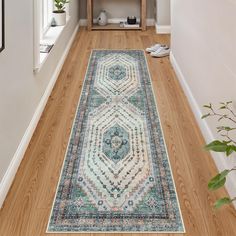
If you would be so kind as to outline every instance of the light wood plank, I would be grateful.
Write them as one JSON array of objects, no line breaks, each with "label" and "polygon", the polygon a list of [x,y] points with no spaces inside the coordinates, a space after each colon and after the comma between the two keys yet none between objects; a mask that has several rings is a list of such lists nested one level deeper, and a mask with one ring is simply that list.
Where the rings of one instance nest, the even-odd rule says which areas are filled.
[{"label": "light wood plank", "polygon": [[141,11],[141,26],[143,31],[147,30],[146,29],[146,17],[147,19],[146,14],[147,8],[147,4],[146,0],[141,0],[141,9],[140,7]]},{"label": "light wood plank", "polygon": [[90,31],[92,29],[93,19],[93,7],[92,3],[93,5],[93,0],[87,0],[87,29]]}]

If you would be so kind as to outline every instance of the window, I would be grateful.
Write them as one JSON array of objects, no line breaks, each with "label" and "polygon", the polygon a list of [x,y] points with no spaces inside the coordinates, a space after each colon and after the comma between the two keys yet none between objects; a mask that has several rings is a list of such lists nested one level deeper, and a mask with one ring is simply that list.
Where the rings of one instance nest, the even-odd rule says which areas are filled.
[{"label": "window", "polygon": [[52,19],[53,5],[53,0],[41,0],[41,20],[40,25],[40,38],[43,38],[44,34],[46,33],[49,28],[51,24]]},{"label": "window", "polygon": [[[36,72],[41,68],[49,54],[49,52],[42,51],[42,45],[45,46],[51,46],[55,45],[56,42],[64,28],[64,26],[56,27],[51,27],[51,23],[53,18],[54,2],[54,0],[33,0],[34,12],[34,71]],[[69,5],[67,4],[65,9],[67,13],[67,20],[68,22],[70,17],[69,14]],[[41,49],[40,47],[41,44]]]}]

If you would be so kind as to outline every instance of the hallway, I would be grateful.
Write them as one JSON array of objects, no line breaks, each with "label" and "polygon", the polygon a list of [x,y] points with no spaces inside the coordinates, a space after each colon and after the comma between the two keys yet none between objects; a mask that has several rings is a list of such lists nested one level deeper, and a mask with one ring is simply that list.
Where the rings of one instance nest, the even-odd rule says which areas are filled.
[{"label": "hallway", "polygon": [[[32,236],[45,235],[47,224],[69,137],[71,128],[90,54],[92,49],[144,49],[155,42],[169,43],[169,36],[156,34],[153,27],[144,32],[134,31],[130,32],[120,31],[96,31],[88,32],[85,28],[81,28],[75,40],[39,123],[19,169],[13,184],[0,213],[0,235],[7,236]],[[203,150],[204,140],[196,123],[186,98],[171,66],[168,58],[160,59],[154,59],[147,55],[148,62],[165,137],[175,182],[186,229],[186,236],[197,236],[216,235],[229,236],[236,235],[235,221],[236,213],[232,206],[227,206],[217,211],[213,210],[213,204],[216,199],[225,195],[225,191],[209,192],[207,188],[207,182],[216,172],[215,164],[208,153]],[[134,235],[142,235],[146,234],[131,234]],[[125,235],[121,233],[115,235]]]}]

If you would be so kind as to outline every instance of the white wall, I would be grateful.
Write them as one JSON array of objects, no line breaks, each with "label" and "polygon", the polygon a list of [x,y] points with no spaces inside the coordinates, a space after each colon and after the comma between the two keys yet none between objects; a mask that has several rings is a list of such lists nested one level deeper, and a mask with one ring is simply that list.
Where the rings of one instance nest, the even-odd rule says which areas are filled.
[{"label": "white wall", "polygon": [[[210,102],[215,103],[232,100],[236,103],[236,29],[235,25],[236,19],[236,2],[232,0],[180,0],[171,0],[172,8],[171,12],[172,26],[172,55],[171,59],[186,93],[188,97],[197,119],[207,141],[208,142],[217,137],[215,130],[217,123],[212,119],[205,122],[200,119],[202,107],[202,105]],[[217,166],[221,170],[236,164],[235,158],[225,158],[223,155],[214,155]],[[232,175],[227,183],[227,187],[231,195],[236,195],[236,175]]]},{"label": "white wall", "polygon": [[70,21],[63,32],[55,47],[52,51],[46,63],[42,69],[38,74],[33,74],[33,0],[28,0],[22,1],[9,0],[5,1],[6,28],[6,49],[0,53],[0,181],[2,180],[17,149],[38,105],[62,55],[72,34],[76,27],[78,22],[78,14],[79,10],[78,3],[79,0],[71,0],[70,13],[71,17]]},{"label": "white wall", "polygon": [[157,25],[160,26],[170,26],[171,24],[170,7],[170,0],[156,0],[156,12],[157,10],[156,17]]},{"label": "white wall", "polygon": [[156,0],[156,32],[159,34],[167,34],[171,33],[171,23],[170,4],[170,0]]},{"label": "white wall", "polygon": [[[108,13],[108,17],[111,18],[124,18],[130,15],[140,16],[139,0],[96,0],[98,1],[94,1],[94,17],[96,18],[100,11],[100,10],[105,9]],[[154,18],[154,12],[155,0],[147,0],[147,18]],[[87,1],[85,0],[80,0],[80,18],[85,20],[86,16],[86,5]]]}]

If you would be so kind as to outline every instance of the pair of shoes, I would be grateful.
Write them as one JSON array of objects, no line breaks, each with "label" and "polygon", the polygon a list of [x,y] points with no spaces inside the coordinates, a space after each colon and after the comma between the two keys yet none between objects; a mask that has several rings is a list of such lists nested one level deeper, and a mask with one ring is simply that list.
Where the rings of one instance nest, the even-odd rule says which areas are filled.
[{"label": "pair of shoes", "polygon": [[166,47],[166,45],[158,44],[154,44],[156,45],[152,45],[150,48],[146,48],[146,52],[151,53],[152,53],[162,48],[162,47]]},{"label": "pair of shoes", "polygon": [[156,44],[152,46],[151,47],[146,49],[147,52],[151,53],[151,56],[161,58],[159,57],[164,57],[169,55],[170,51],[170,48],[166,45],[158,44]]},{"label": "pair of shoes", "polygon": [[151,56],[154,57],[160,58],[163,57],[169,56],[170,52],[170,48],[167,46],[163,47],[160,48],[160,49],[156,51],[151,53]]}]

